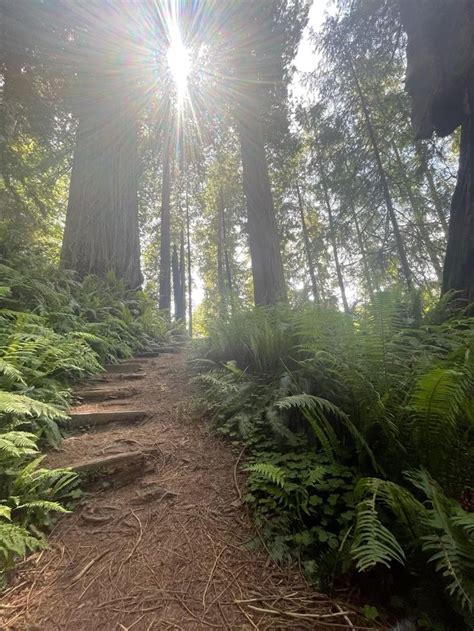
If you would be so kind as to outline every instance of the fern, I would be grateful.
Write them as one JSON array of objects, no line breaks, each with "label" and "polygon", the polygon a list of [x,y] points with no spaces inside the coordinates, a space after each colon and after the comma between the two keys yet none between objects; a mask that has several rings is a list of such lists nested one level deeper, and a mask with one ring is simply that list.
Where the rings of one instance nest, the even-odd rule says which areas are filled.
[{"label": "fern", "polygon": [[[413,438],[419,443],[428,441],[429,446],[439,445],[442,437],[443,450],[446,446],[446,442],[452,442],[457,429],[458,416],[463,406],[472,382],[469,371],[462,371],[451,368],[437,367],[421,376],[415,385],[409,401],[409,407],[412,411],[413,417]],[[434,453],[427,453],[428,457],[434,457]]]},{"label": "fern", "polygon": [[351,553],[356,562],[358,571],[366,571],[378,564],[390,567],[392,560],[404,564],[406,558],[404,551],[393,534],[381,521],[379,517],[376,504],[377,498],[377,487],[373,490],[375,480],[366,481],[362,479],[356,489],[356,496],[364,494],[369,487],[373,489],[368,497],[359,502],[356,513],[356,525],[353,543],[351,549]]},{"label": "fern", "polygon": [[285,486],[285,475],[282,470],[278,467],[269,463],[255,463],[246,467],[245,470],[251,472],[255,473],[269,480],[269,481],[283,489]]}]

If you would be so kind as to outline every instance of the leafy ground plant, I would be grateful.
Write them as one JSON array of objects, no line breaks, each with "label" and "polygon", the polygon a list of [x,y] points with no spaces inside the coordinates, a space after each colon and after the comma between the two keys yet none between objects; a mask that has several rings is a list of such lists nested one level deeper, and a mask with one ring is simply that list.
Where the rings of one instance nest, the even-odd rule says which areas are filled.
[{"label": "leafy ground plant", "polygon": [[326,308],[291,309],[286,308],[258,309],[213,323],[201,366],[202,393],[218,431],[247,445],[248,500],[254,508],[256,521],[276,559],[295,557],[306,566],[312,577],[327,587],[359,576],[360,591],[375,594],[382,604],[389,604],[397,575],[401,602],[420,619],[426,614],[437,621],[456,619],[460,629],[472,623],[473,609],[474,527],[470,504],[464,501],[473,485],[474,445],[472,394],[473,380],[474,320],[470,315],[442,306],[422,317],[413,311],[414,302],[394,293],[382,293],[350,315]]}]

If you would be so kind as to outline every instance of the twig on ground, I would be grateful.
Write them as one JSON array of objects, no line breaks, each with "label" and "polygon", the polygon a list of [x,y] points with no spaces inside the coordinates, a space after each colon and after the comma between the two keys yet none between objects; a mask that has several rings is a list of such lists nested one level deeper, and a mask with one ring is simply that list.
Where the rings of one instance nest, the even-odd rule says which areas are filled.
[{"label": "twig on ground", "polygon": [[336,613],[319,614],[303,613],[291,612],[283,610],[267,609],[250,605],[248,605],[249,608],[258,612],[263,613],[274,615],[279,615],[292,617],[300,619],[324,619],[342,616],[346,615],[351,612],[346,611],[334,612]]},{"label": "twig on ground", "polygon": [[220,559],[226,549],[224,546],[216,558],[214,563],[209,577],[202,597],[203,609],[206,610],[206,603],[205,603],[207,592],[211,583],[215,570]]},{"label": "twig on ground", "polygon": [[131,551],[123,561],[120,566],[120,568],[132,558],[143,537],[143,529],[142,524],[139,518],[132,509],[131,513],[133,516],[137,521],[139,525],[139,534],[135,543]]},{"label": "twig on ground", "polygon": [[110,548],[109,550],[104,551],[96,557],[90,561],[72,581],[70,585],[71,586],[72,586],[80,580],[89,570],[93,565],[99,561],[105,556],[111,552]]}]

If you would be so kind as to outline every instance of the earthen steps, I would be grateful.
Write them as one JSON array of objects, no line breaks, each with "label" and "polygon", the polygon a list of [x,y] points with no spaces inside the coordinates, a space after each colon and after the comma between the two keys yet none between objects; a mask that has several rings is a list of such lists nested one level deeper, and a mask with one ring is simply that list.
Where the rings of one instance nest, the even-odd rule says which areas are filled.
[{"label": "earthen steps", "polygon": [[71,413],[70,420],[68,425],[69,429],[76,429],[84,427],[96,427],[114,423],[137,423],[145,420],[147,416],[147,412],[139,410],[121,410],[119,411],[78,412]]},{"label": "earthen steps", "polygon": [[128,380],[135,381],[142,380],[146,378],[146,374],[143,372],[132,372],[128,373],[124,372],[117,372],[115,373],[104,373],[91,377],[86,381],[84,381],[84,385],[98,383],[106,383],[117,380],[124,381]]},{"label": "earthen steps", "polygon": [[93,472],[98,472],[102,470],[106,470],[110,472],[110,470],[124,467],[131,468],[133,465],[133,468],[143,467],[145,463],[145,454],[139,451],[121,453],[98,457],[75,464],[70,465],[70,468],[74,471],[80,474],[89,474]]},{"label": "earthen steps", "polygon": [[74,394],[76,398],[87,401],[103,401],[113,399],[130,398],[139,394],[139,389],[129,386],[117,386],[99,387],[94,387],[84,388],[80,390],[76,390]]},{"label": "earthen steps", "polygon": [[136,362],[132,362],[126,361],[128,362],[124,362],[117,364],[111,364],[106,366],[106,369],[109,374],[114,373],[137,372],[143,371],[143,363]]}]

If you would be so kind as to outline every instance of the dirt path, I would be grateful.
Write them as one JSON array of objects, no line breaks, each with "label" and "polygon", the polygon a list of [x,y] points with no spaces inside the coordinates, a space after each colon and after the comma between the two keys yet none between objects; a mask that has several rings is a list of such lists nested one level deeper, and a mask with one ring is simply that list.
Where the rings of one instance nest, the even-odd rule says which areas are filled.
[{"label": "dirt path", "polygon": [[0,628],[36,631],[94,631],[98,630],[137,631],[184,629],[327,629],[356,628],[353,614],[307,588],[299,574],[278,569],[265,553],[247,549],[246,544],[254,538],[247,514],[240,502],[234,478],[235,453],[224,443],[207,432],[203,423],[192,422],[188,413],[192,393],[184,354],[167,355],[154,359],[139,360],[144,364],[145,378],[138,381],[118,380],[109,383],[136,389],[136,397],[89,406],[85,410],[135,409],[149,412],[147,420],[137,425],[109,425],[72,436],[64,441],[62,450],[49,456],[49,465],[63,466],[114,453],[139,450],[147,455],[145,473],[129,472],[118,487],[110,484],[110,478],[102,477],[73,513],[59,521],[50,539],[50,549],[32,557],[22,565],[3,597],[0,612]]}]

